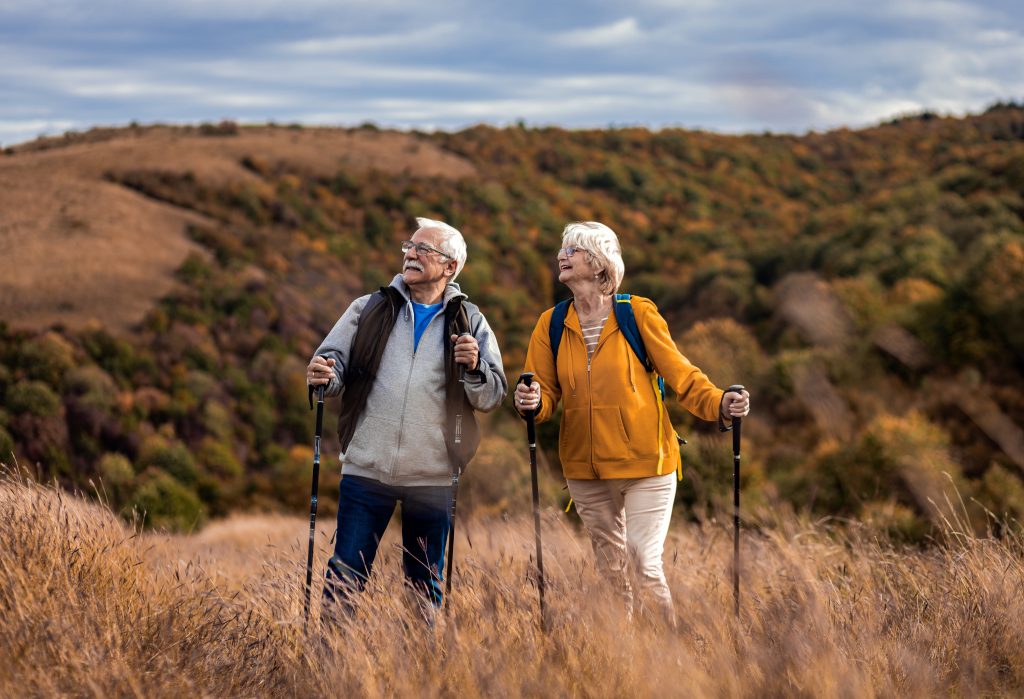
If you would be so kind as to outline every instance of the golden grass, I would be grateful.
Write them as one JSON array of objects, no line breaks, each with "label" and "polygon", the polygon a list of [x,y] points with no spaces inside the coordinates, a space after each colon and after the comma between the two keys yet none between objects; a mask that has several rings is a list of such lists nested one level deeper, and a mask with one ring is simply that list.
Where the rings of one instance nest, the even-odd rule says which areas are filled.
[{"label": "golden grass", "polygon": [[[532,521],[492,519],[461,523],[451,609],[429,629],[402,588],[395,531],[384,540],[376,572],[353,620],[322,635],[303,633],[302,612],[306,525],[302,518],[238,516],[191,536],[136,534],[103,506],[7,474],[0,481],[0,696],[365,696],[799,696],[832,697],[1020,694],[1024,689],[1022,541],[979,538],[947,529],[947,542],[924,551],[897,551],[849,529],[844,537],[791,517],[780,517],[772,529],[744,535],[743,598],[740,624],[734,623],[729,568],[732,552],[730,529],[715,525],[674,527],[665,555],[680,626],[675,632],[643,619],[627,622],[600,591],[587,544],[558,512],[545,512],[544,535],[550,633],[539,632],[534,578]],[[324,522],[317,565],[322,572],[333,522]]]}]

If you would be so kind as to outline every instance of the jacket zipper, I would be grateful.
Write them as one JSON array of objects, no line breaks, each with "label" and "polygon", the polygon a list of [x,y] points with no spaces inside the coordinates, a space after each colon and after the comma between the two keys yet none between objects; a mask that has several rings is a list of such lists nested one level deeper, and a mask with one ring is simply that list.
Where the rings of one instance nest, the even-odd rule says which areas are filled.
[{"label": "jacket zipper", "polygon": [[[596,345],[592,356],[588,351],[587,368],[588,395],[589,407],[589,418],[591,439],[590,440],[590,465],[595,478],[600,480],[600,474],[598,470],[594,456],[594,411],[593,390],[591,380],[591,365],[593,357],[603,344],[599,338],[597,345]],[[581,341],[584,346],[584,351],[586,351],[586,343],[580,334]]]},{"label": "jacket zipper", "polygon": [[[591,435],[590,444],[590,462],[592,471],[596,479],[600,479],[600,475],[597,469],[596,462],[594,456],[594,418],[593,391],[591,379],[591,366],[592,356],[588,352],[587,367],[587,373],[588,391],[590,431]],[[584,349],[586,352],[586,344],[584,340]],[[595,355],[597,350],[595,346]]]},{"label": "jacket zipper", "polygon": [[[401,414],[398,439],[395,453],[390,471],[390,475],[392,480],[396,479],[399,459],[404,431],[404,420],[408,397],[409,389],[417,354],[415,349],[412,355],[412,360],[409,364],[409,370],[407,376],[405,388],[403,392],[403,404]],[[405,317],[403,322],[409,322],[409,318]]]},{"label": "jacket zipper", "polygon": [[[405,389],[403,393],[403,403],[401,415],[399,435],[394,459],[390,471],[392,479],[396,478],[398,465],[398,458],[400,454],[402,442],[402,436],[404,433],[404,420],[408,397],[408,391],[414,367],[418,352],[414,349],[408,372]],[[428,328],[423,331],[425,336],[430,324],[433,324],[436,318],[440,316],[443,320],[444,308],[447,302],[443,300],[442,310],[434,315],[428,323]],[[410,322],[411,310],[409,310],[408,315],[404,318],[405,322]],[[445,331],[444,326],[442,328],[442,335]],[[411,309],[411,305],[407,307]]]}]

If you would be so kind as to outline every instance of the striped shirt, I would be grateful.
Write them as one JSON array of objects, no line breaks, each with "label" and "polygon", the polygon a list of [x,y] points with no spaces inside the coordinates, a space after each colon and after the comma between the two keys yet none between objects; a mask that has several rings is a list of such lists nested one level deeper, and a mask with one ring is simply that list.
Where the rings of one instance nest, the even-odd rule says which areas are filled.
[{"label": "striped shirt", "polygon": [[588,363],[591,358],[596,348],[604,325],[609,315],[607,312],[604,316],[587,325],[581,325],[583,336],[588,353]]}]

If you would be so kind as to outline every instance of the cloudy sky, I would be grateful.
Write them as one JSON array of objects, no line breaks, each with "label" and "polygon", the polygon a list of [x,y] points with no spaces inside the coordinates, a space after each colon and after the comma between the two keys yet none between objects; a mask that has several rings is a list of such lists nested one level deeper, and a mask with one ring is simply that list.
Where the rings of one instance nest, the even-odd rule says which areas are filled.
[{"label": "cloudy sky", "polygon": [[978,112],[997,100],[1024,101],[1024,3],[1014,0],[637,0],[614,2],[599,0],[215,0],[0,0],[0,144],[6,145],[66,130],[140,122],[191,123],[232,119],[248,123],[264,122],[351,125],[372,121],[384,127],[456,129],[478,123],[608,127],[612,125],[680,126],[727,132],[795,132],[871,124],[898,115],[927,109],[950,114]]}]

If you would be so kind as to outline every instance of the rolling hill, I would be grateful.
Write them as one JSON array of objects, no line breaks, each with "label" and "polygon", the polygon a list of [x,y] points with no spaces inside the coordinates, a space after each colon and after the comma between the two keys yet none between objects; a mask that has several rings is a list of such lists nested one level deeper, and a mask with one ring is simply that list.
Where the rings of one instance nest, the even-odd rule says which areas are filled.
[{"label": "rolling hill", "polygon": [[[946,498],[964,497],[976,528],[999,527],[1024,513],[1024,319],[1024,109],[1000,105],[960,120],[923,115],[853,132],[733,136],[683,130],[475,128],[455,133],[397,133],[377,130],[221,125],[104,129],[26,144],[0,155],[0,398],[0,451],[73,485],[100,479],[115,507],[146,509],[156,525],[187,527],[235,509],[300,507],[308,492],[310,422],[301,371],[310,353],[352,298],[390,279],[400,259],[397,247],[419,214],[447,220],[464,230],[471,258],[459,281],[485,311],[500,337],[509,375],[517,374],[533,322],[561,295],[551,264],[567,221],[600,219],[620,233],[627,270],[623,289],[653,298],[669,320],[681,350],[722,386],[739,381],[751,388],[755,410],[745,431],[747,503],[870,521],[893,536],[920,541],[941,517]],[[467,502],[484,509],[514,509],[526,504],[521,425],[508,411],[488,418],[485,442],[467,481]],[[710,428],[676,411],[673,422],[689,437],[679,504],[691,518],[710,517],[729,493],[728,445]],[[540,432],[547,458],[557,475],[556,427]],[[559,498],[556,475],[548,498]]]}]

